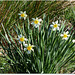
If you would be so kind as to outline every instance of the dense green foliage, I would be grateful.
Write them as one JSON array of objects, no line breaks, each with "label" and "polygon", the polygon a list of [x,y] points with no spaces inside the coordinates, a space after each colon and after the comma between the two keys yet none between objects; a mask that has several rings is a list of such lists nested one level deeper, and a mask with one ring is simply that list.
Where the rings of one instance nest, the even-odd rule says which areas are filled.
[{"label": "dense green foliage", "polygon": [[[72,34],[71,31],[72,30],[71,28],[69,32],[70,34],[71,35],[68,40],[62,40],[62,37],[61,39],[60,34],[64,32],[65,25],[63,24],[65,24],[62,20],[60,31],[52,31],[51,27],[50,29],[49,21],[49,17],[46,23],[45,19],[46,17],[44,14],[43,18],[43,22],[41,26],[40,31],[39,30],[39,26],[38,28],[34,28],[33,26],[33,31],[30,27],[30,24],[29,19],[28,19],[22,23],[22,25],[23,23],[22,28],[19,24],[12,28],[15,30],[16,34],[17,35],[21,34],[27,37],[27,39],[29,39],[28,43],[30,43],[34,45],[35,45],[34,52],[31,52],[31,54],[27,54],[24,50],[24,47],[22,43],[23,50],[21,47],[21,46],[16,39],[15,37],[13,40],[13,38],[8,30],[7,30],[10,41],[9,41],[7,37],[5,37],[1,32],[0,34],[1,34],[3,38],[0,43],[2,46],[6,55],[5,56],[9,61],[10,65],[15,73],[17,72],[18,73],[55,73],[60,72],[61,68],[65,66],[67,64],[68,64],[67,67],[69,67],[70,63],[73,68],[73,66],[71,61],[75,55],[75,52],[73,51],[74,45],[74,43],[72,43],[72,39],[74,32]],[[3,44],[4,42],[4,46]],[[3,40],[5,41],[2,41]]]},{"label": "dense green foliage", "polygon": [[[72,43],[72,39],[75,38],[74,35],[73,37],[74,31],[72,34],[72,30],[70,27],[69,31],[71,35],[69,39],[67,41],[63,41],[61,37],[60,38],[60,34],[64,31],[68,30],[69,29],[65,27],[69,24],[70,21],[71,25],[71,26],[75,24],[75,16],[74,18],[75,12],[74,14],[75,8],[74,10],[73,6],[70,6],[70,3],[65,1],[45,1],[9,1],[0,1],[0,19],[1,17],[0,22],[3,23],[4,26],[6,30],[8,36],[11,41],[11,44],[8,40],[4,35],[5,34],[1,26],[0,28],[1,32],[0,33],[0,44],[3,48],[4,52],[3,52],[5,59],[1,60],[0,67],[2,67],[5,69],[0,71],[7,73],[8,70],[10,70],[11,73],[10,65],[14,73],[19,73],[65,73],[69,71],[74,71],[75,67],[75,54],[74,43]],[[21,50],[21,46],[16,39],[17,35],[19,35],[21,33],[26,37],[29,39],[29,43],[30,43],[36,46],[34,49],[34,50],[35,51],[28,55],[25,51]],[[40,31],[38,31],[38,29],[33,28],[30,23],[32,23],[29,21],[33,20],[30,18],[36,18],[34,17],[39,17],[43,18],[43,23],[40,28]],[[50,27],[51,22],[57,20],[57,19],[62,20],[66,20],[65,19],[68,21],[64,22],[62,21],[61,26],[61,31],[57,31],[53,32]],[[26,21],[20,20],[18,14],[21,11],[26,11],[28,16],[27,20]],[[43,16],[43,13],[46,13],[46,17],[45,15]],[[4,62],[8,63],[4,66]],[[73,1],[71,4],[74,3]],[[7,66],[8,68],[8,69],[6,68]],[[6,60],[8,61],[3,61]],[[10,66],[8,66],[9,64]]]}]

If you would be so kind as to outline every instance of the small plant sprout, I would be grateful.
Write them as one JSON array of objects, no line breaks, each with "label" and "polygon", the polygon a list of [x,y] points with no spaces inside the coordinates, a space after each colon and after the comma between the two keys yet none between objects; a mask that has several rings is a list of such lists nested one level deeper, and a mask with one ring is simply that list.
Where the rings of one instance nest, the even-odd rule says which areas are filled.
[{"label": "small plant sprout", "polygon": [[32,49],[32,51],[34,51],[33,47],[35,46],[30,44],[29,45],[25,45],[26,48],[24,48],[25,52],[27,49],[28,54],[30,54]]},{"label": "small plant sprout", "polygon": [[59,28],[60,24],[58,24],[58,20],[55,22],[51,22],[53,23],[49,26],[53,28],[53,31],[58,30],[59,30]]},{"label": "small plant sprout", "polygon": [[66,31],[68,32],[65,32],[59,36],[63,37],[61,38],[67,40],[70,35],[67,34],[70,32]]},{"label": "small plant sprout", "polygon": [[17,14],[21,16],[18,18],[21,18],[19,19],[24,18],[24,20],[25,20],[27,16],[26,11],[22,12],[22,11],[19,12],[21,13]]},{"label": "small plant sprout", "polygon": [[28,41],[28,39],[24,38],[24,35],[23,37],[20,33],[20,35],[18,35],[17,41],[18,39],[20,44],[25,41]]},{"label": "small plant sprout", "polygon": [[35,18],[37,19],[33,18],[32,17],[33,21],[31,24],[34,25],[35,29],[36,28],[40,25],[42,24],[39,22],[42,22],[42,19]]}]

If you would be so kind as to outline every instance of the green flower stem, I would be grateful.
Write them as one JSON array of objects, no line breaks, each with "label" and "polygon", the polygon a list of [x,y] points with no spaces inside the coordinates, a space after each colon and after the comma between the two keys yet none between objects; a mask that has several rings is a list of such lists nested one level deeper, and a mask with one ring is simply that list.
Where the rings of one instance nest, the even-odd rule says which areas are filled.
[{"label": "green flower stem", "polygon": [[39,25],[38,27],[38,45],[39,43]]},{"label": "green flower stem", "polygon": [[12,43],[10,42],[5,29],[3,23],[1,23],[2,26],[5,33],[5,35],[9,43]]}]

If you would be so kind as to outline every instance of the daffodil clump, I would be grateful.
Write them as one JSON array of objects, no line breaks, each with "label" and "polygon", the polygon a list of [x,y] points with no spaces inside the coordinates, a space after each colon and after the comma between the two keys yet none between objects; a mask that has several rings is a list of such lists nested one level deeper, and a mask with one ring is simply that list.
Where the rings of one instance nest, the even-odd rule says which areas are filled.
[{"label": "daffodil clump", "polygon": [[[62,21],[60,24],[60,20],[52,21],[54,22],[50,23],[49,17],[47,22],[46,18],[47,19],[44,13],[43,18],[43,19],[36,17],[37,18],[32,18],[32,21],[29,21],[29,17],[26,13],[26,11],[22,12],[21,10],[19,14],[20,19],[24,19],[24,22],[23,23],[21,22],[23,24],[22,27],[19,23],[15,25],[13,25],[13,29],[16,33],[17,34],[13,38],[9,31],[5,32],[5,37],[1,32],[0,34],[2,37],[2,39],[0,43],[4,51],[3,55],[5,56],[13,70],[13,72],[18,73],[60,73],[60,70],[64,67],[68,65],[68,66],[71,65],[70,59],[71,61],[75,55],[73,50],[75,47],[75,39],[74,41],[73,36],[74,32],[73,31],[72,33],[70,29],[69,31],[65,25],[66,24]],[[65,26],[66,28],[65,30]]]}]

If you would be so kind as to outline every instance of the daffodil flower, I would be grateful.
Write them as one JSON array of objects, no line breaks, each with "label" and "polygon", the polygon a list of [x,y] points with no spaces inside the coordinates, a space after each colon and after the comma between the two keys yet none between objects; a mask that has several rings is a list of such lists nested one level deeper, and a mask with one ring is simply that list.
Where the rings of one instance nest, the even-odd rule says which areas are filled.
[{"label": "daffodil flower", "polygon": [[51,22],[53,23],[49,26],[53,28],[53,31],[58,30],[59,30],[59,28],[60,24],[58,24],[58,20],[55,22]]},{"label": "daffodil flower", "polygon": [[25,41],[28,41],[28,39],[24,38],[24,35],[23,37],[20,33],[20,35],[18,35],[17,41],[18,39],[20,44]]},{"label": "daffodil flower", "polygon": [[25,44],[26,49],[25,47],[24,50],[25,52],[27,49],[27,53],[30,54],[32,50],[33,51],[34,51],[33,47],[35,46],[30,44],[28,45],[29,44]]},{"label": "daffodil flower", "polygon": [[31,24],[34,25],[35,29],[36,28],[40,25],[42,24],[39,22],[42,22],[42,19],[35,18],[37,19],[33,18],[32,17],[33,21]]},{"label": "daffodil flower", "polygon": [[19,12],[21,13],[17,14],[21,16],[18,18],[21,18],[19,19],[24,18],[24,20],[25,20],[27,16],[26,11],[22,12],[22,11]]},{"label": "daffodil flower", "polygon": [[70,32],[66,31],[68,32],[65,32],[59,36],[63,37],[61,38],[67,40],[70,35],[67,34]]}]

